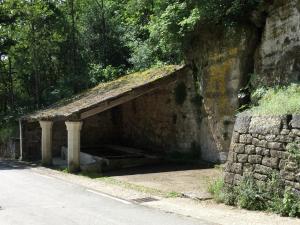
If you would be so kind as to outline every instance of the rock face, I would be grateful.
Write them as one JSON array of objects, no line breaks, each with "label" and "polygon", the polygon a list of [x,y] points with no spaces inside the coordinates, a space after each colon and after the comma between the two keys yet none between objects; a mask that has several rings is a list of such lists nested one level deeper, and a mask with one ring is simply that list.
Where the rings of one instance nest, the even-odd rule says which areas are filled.
[{"label": "rock face", "polygon": [[[232,134],[235,114],[240,105],[238,97],[240,89],[246,85],[249,73],[253,72],[253,57],[255,48],[257,41],[257,30],[253,27],[244,27],[236,30],[230,35],[224,31],[220,30],[218,32],[207,29],[198,31],[199,35],[194,38],[192,44],[193,48],[188,53],[188,61],[192,63],[194,67],[194,71],[195,81],[198,85],[200,94],[203,98],[203,103],[202,110],[204,117],[202,121],[202,129],[206,131],[202,135],[202,145],[204,146],[205,152],[209,152],[216,148],[220,155],[221,161],[226,160]],[[207,138],[207,133],[213,134]]]},{"label": "rock face", "polygon": [[[200,107],[203,115],[201,139],[202,150],[206,155],[213,151],[218,151],[221,159],[225,159],[229,148],[237,109],[249,101],[240,90],[247,86],[250,80],[254,87],[274,85],[300,81],[300,0],[275,0],[268,3],[257,12],[253,13],[258,15],[259,21],[253,17],[253,24],[247,24],[226,32],[220,28],[214,26],[208,27],[203,26],[196,31],[190,43],[190,46],[186,53],[186,61],[193,66],[194,75],[198,90],[203,99],[203,105]],[[262,133],[269,132],[278,134],[278,121],[269,118],[265,125],[269,125],[264,132],[260,127],[255,125],[260,122],[253,119],[251,124],[249,124],[249,118],[237,118],[245,121],[237,121],[236,128],[241,134],[250,129],[251,133],[256,132]],[[263,147],[264,143],[260,141],[260,145]]]},{"label": "rock face", "polygon": [[243,176],[251,175],[258,181],[265,181],[272,173],[277,172],[285,182],[288,185],[300,191],[300,180],[296,178],[300,173],[300,164],[299,160],[290,150],[291,146],[300,150],[300,134],[297,122],[299,119],[299,115],[289,116],[284,116],[262,117],[257,116],[253,117],[243,114],[238,115],[234,129],[234,137],[231,144],[228,160],[225,168],[225,182],[230,185],[235,185],[239,183]]},{"label": "rock face", "polygon": [[268,85],[281,84],[298,81],[300,80],[300,5],[299,0],[288,0],[282,1],[277,0],[271,5],[267,11],[268,15],[262,37],[261,44],[257,50],[257,54],[255,62],[255,74],[257,74],[257,82],[263,83]]}]

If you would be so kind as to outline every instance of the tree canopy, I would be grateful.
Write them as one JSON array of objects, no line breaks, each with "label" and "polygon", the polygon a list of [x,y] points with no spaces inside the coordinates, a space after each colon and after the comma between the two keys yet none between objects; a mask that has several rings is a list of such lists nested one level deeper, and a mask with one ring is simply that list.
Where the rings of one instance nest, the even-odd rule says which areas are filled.
[{"label": "tree canopy", "polygon": [[158,65],[182,63],[184,59],[183,52],[190,35],[198,23],[205,23],[231,25],[248,17],[250,12],[259,4],[261,0],[118,0],[0,0],[0,116],[4,122],[17,115],[47,106],[58,100],[80,92],[99,83],[112,80],[123,74],[146,69]]}]

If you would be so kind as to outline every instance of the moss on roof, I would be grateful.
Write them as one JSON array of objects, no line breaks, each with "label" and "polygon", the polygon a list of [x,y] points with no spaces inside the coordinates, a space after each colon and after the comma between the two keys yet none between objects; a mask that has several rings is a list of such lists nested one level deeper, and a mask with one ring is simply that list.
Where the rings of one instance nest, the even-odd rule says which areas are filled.
[{"label": "moss on roof", "polygon": [[157,68],[153,68],[143,72],[138,72],[120,77],[119,79],[109,82],[101,83],[95,87],[84,92],[69,99],[65,99],[46,109],[38,111],[32,114],[22,117],[22,119],[27,120],[38,120],[42,119],[49,120],[57,118],[65,118],[82,111],[100,103],[119,96],[136,88],[141,87],[164,78],[183,68],[183,66],[173,65],[166,66]]}]

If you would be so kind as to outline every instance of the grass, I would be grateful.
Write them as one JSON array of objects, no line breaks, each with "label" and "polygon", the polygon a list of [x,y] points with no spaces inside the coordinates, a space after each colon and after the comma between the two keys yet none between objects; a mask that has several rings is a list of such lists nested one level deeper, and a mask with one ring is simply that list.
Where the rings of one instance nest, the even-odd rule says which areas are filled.
[{"label": "grass", "polygon": [[177,192],[171,191],[173,192],[165,192],[158,189],[147,187],[140,185],[135,184],[120,180],[116,179],[112,177],[107,177],[102,175],[102,174],[94,172],[81,172],[77,175],[83,176],[103,182],[114,185],[124,188],[137,191],[143,193],[154,195],[167,198],[173,198],[182,197],[182,194]]},{"label": "grass", "polygon": [[258,105],[253,107],[249,110],[253,115],[275,115],[296,114],[300,114],[300,84],[293,84],[283,87],[276,87],[267,89],[261,88],[255,91],[252,95],[252,99],[258,99]]}]

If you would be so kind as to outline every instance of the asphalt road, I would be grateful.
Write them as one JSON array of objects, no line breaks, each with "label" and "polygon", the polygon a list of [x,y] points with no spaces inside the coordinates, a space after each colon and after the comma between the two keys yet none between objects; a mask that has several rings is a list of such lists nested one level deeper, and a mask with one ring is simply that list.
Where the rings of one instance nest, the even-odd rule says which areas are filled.
[{"label": "asphalt road", "polygon": [[48,176],[42,175],[20,164],[7,161],[0,161],[0,225],[213,225],[206,222],[165,212],[135,204],[131,202],[113,197],[97,191],[87,189],[84,187]]}]

